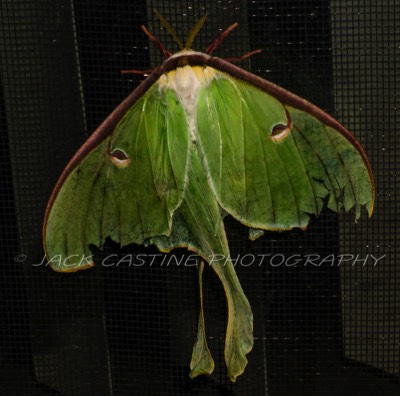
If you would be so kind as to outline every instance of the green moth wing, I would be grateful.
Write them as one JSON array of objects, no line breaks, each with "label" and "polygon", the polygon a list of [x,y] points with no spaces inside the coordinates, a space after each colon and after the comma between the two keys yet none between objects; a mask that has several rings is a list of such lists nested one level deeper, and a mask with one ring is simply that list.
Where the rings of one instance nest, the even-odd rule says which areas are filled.
[{"label": "green moth wing", "polygon": [[[178,53],[167,58],[104,122],[74,156],[62,174],[51,196],[46,212],[43,231],[44,248],[51,267],[56,271],[69,272],[92,267],[90,245],[101,247],[107,236],[122,245],[154,243],[161,251],[167,252],[177,247],[185,247],[199,254],[199,283],[202,279],[203,261],[211,266],[223,284],[228,304],[228,319],[224,353],[229,375],[232,381],[242,374],[247,364],[247,355],[253,347],[253,313],[231,263],[223,219],[226,212],[249,227],[250,239],[256,239],[266,230],[287,230],[295,227],[306,228],[311,217],[319,214],[325,202],[334,211],[355,209],[357,219],[363,206],[372,214],[374,202],[374,186],[371,168],[362,147],[344,127],[326,113],[305,100],[224,60],[202,53],[184,49]],[[198,331],[191,362],[191,377],[212,372],[214,367],[205,332],[202,291],[200,287],[201,308]]]},{"label": "green moth wing", "polygon": [[[172,223],[172,214],[182,201],[188,163],[188,134],[185,113],[173,91],[160,91],[156,87],[152,87],[126,111],[114,128],[110,127],[108,120],[94,134],[81,148],[64,171],[53,193],[48,206],[44,229],[44,247],[51,266],[56,271],[70,272],[93,266],[89,245],[101,247],[107,236],[123,245],[134,243],[142,244],[152,236],[169,234]],[[108,119],[114,121],[114,113]]]},{"label": "green moth wing", "polygon": [[284,103],[259,87],[217,71],[215,77],[200,93],[197,117],[199,136],[214,190],[221,206],[235,218],[252,228],[270,230],[287,230],[295,227],[306,228],[311,215],[319,215],[326,197],[329,209],[339,211],[342,207],[346,210],[355,209],[357,219],[360,214],[361,207],[366,206],[371,214],[374,196],[368,164],[350,134],[336,129],[330,125],[330,117],[325,123],[309,113]]}]

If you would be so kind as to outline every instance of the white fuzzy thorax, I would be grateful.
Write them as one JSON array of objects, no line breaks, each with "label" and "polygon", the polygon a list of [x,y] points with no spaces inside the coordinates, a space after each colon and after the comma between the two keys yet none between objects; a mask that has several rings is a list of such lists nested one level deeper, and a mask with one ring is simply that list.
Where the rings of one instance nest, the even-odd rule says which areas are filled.
[{"label": "white fuzzy thorax", "polygon": [[197,120],[196,116],[197,112],[197,105],[200,89],[208,84],[216,76],[216,70],[210,67],[192,66],[187,65],[176,69],[164,74],[159,78],[158,83],[160,89],[172,89],[176,94],[184,109],[187,119],[189,131],[192,141],[195,142],[197,138]]}]

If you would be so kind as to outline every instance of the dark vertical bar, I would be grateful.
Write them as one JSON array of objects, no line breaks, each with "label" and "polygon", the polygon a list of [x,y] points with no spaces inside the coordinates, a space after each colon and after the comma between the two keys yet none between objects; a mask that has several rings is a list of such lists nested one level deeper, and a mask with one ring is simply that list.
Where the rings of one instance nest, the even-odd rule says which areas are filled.
[{"label": "dark vertical bar", "polygon": [[68,395],[109,395],[107,348],[105,340],[101,293],[97,296],[98,282],[92,273],[73,276],[52,273],[45,265],[38,265],[42,259],[41,229],[45,205],[51,189],[63,167],[84,138],[85,126],[74,28],[72,2],[42,0],[32,1],[15,0],[0,2],[1,28],[1,74],[6,122],[8,133],[19,250],[27,258],[24,262],[24,279],[20,279],[21,284],[25,284],[31,326],[33,362],[37,382]]},{"label": "dark vertical bar", "polygon": [[26,292],[23,282],[23,269],[17,262],[25,256],[19,256],[18,231],[16,219],[16,209],[13,184],[10,149],[2,85],[0,81],[0,173],[1,177],[0,184],[0,232],[1,236],[0,241],[0,355],[0,380],[3,392],[10,393],[17,390],[27,393],[33,377],[33,366],[30,339],[30,325],[27,313],[27,303]]},{"label": "dark vertical bar", "polygon": [[360,2],[331,0],[332,13],[333,57],[335,83],[334,87],[335,101],[339,114],[363,145],[370,159],[375,178],[377,195],[375,211],[371,219],[364,217],[353,227],[351,218],[343,218],[340,236],[341,250],[355,258],[341,267],[343,322],[343,353],[345,358],[353,361],[353,366],[368,365],[388,375],[400,376],[400,311],[398,307],[400,285],[398,207],[399,182],[398,178],[399,138],[398,127],[400,119],[398,109],[398,95],[396,91],[399,87],[400,71],[399,66],[399,3],[386,0],[378,2]]}]

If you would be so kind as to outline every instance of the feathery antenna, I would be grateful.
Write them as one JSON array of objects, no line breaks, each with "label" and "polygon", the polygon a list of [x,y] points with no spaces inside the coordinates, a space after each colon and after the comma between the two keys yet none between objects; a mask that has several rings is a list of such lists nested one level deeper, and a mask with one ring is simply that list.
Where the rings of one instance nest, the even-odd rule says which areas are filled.
[{"label": "feathery antenna", "polygon": [[182,51],[184,48],[184,47],[176,32],[168,22],[160,13],[157,9],[154,9],[154,12],[157,17],[160,21],[163,26],[165,27],[179,47]]}]

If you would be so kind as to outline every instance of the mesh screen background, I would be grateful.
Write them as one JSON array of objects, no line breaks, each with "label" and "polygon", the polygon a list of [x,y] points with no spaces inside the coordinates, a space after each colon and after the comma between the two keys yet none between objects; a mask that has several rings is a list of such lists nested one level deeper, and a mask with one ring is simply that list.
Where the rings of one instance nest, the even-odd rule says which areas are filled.
[{"label": "mesh screen background", "polygon": [[[0,4],[0,117],[1,187],[0,225],[2,229],[0,279],[0,392],[5,395],[286,395],[399,395],[400,362],[400,291],[398,233],[398,115],[400,6],[390,0],[361,2],[353,0],[231,1],[131,1],[2,0]],[[58,177],[70,157],[100,122],[142,81],[142,76],[121,76],[120,69],[146,69],[157,66],[163,58],[139,28],[143,23],[173,52],[178,49],[152,13],[156,7],[183,37],[207,10],[210,17],[193,44],[199,51],[207,47],[221,30],[237,20],[240,24],[215,53],[222,57],[239,56],[257,47],[265,50],[240,65],[304,97],[334,115],[358,137],[371,160],[377,182],[377,205],[373,219],[364,218],[355,225],[351,215],[339,216],[327,211],[304,232],[269,233],[255,242],[248,241],[246,228],[231,219],[226,219],[232,257],[268,254],[260,266],[239,259],[237,272],[254,310],[256,341],[245,374],[233,385],[227,378],[223,355],[226,314],[225,296],[215,274],[206,270],[204,282],[207,335],[217,365],[213,376],[190,380],[187,372],[196,331],[199,305],[196,268],[176,264],[152,248],[132,247],[121,250],[111,243],[95,255],[100,263],[110,253],[119,255],[89,271],[68,275],[54,273],[42,263],[41,226],[47,199]],[[126,254],[147,254],[145,265],[129,266],[123,259]],[[298,253],[303,259],[298,265],[281,265],[282,260]],[[304,265],[304,257],[311,254],[321,257],[317,265]],[[330,257],[345,254],[353,258],[340,265]],[[188,257],[186,252],[179,250],[174,258]]]}]

